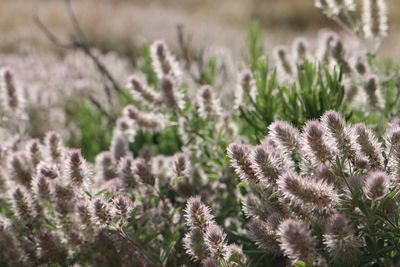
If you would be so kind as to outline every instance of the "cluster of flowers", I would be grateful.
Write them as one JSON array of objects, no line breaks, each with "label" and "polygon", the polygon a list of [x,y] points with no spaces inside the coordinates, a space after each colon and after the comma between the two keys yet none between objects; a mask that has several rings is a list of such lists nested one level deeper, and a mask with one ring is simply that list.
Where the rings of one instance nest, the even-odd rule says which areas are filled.
[{"label": "cluster of flowers", "polygon": [[[395,250],[397,238],[386,237],[386,233],[397,229],[398,209],[399,146],[400,129],[398,124],[389,125],[384,142],[380,142],[369,128],[362,124],[348,125],[340,114],[335,111],[327,111],[320,120],[309,120],[300,132],[288,122],[277,121],[269,126],[270,132],[260,144],[255,146],[238,143],[231,144],[228,148],[228,155],[237,174],[248,183],[248,192],[243,199],[243,211],[250,220],[248,226],[249,238],[268,253],[287,256],[293,263],[301,261],[308,266],[326,266],[334,263],[361,264],[365,259],[368,263],[367,251],[372,242],[384,242],[389,249]],[[374,255],[374,260],[380,264],[380,255]],[[363,257],[359,257],[362,251]]]},{"label": "cluster of flowers", "polygon": [[[174,224],[178,227],[181,216],[175,210],[167,196],[160,196],[160,190],[168,180],[160,180],[161,174],[153,171],[162,169],[159,163],[170,164],[169,176],[184,176],[189,172],[190,165],[184,154],[180,153],[169,158],[154,158],[144,152],[135,160],[127,148],[115,142],[109,150],[98,155],[94,164],[89,163],[83,158],[79,149],[72,149],[64,146],[59,135],[49,131],[42,142],[36,139],[24,140],[15,140],[7,146],[2,147],[1,160],[2,175],[1,180],[1,197],[2,205],[7,211],[0,216],[0,245],[2,249],[0,261],[11,266],[35,266],[39,264],[60,264],[89,263],[104,266],[110,265],[109,250],[115,249],[120,264],[137,264],[134,266],[147,266],[156,264],[144,249],[158,250],[158,245],[152,248],[149,242],[143,243],[138,232],[143,231],[150,235],[161,232],[166,228],[176,231]],[[132,228],[141,227],[140,231]]]}]

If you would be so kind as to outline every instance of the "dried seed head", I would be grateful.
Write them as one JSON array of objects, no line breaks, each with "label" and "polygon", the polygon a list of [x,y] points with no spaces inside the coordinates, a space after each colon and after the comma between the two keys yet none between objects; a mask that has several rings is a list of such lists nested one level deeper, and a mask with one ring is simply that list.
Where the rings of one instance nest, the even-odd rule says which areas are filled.
[{"label": "dried seed head", "polygon": [[276,145],[278,149],[289,155],[296,151],[299,147],[299,141],[300,133],[294,126],[287,122],[278,120],[272,123],[269,127],[270,134],[271,138]]},{"label": "dried seed head", "polygon": [[197,101],[198,111],[201,117],[205,119],[214,119],[217,117],[221,116],[221,106],[219,100],[215,97],[211,86],[205,85],[207,86],[202,86],[199,90],[197,97]]},{"label": "dried seed head", "polygon": [[371,200],[375,201],[380,199],[382,198],[389,192],[390,180],[386,173],[380,171],[376,171],[371,173],[367,176],[365,183],[363,187],[363,191],[366,197]]},{"label": "dried seed head", "polygon": [[303,225],[298,221],[292,219],[288,219],[281,223],[279,227],[278,234],[280,242],[280,246],[285,255],[289,257],[291,260],[296,261],[300,260],[306,262],[310,262],[311,258],[316,256],[315,246],[316,242],[310,231]]},{"label": "dried seed head", "polygon": [[246,180],[257,185],[260,181],[256,174],[255,170],[253,168],[250,157],[251,149],[249,145],[233,143],[229,145],[228,150],[228,156],[230,159],[231,165],[234,169],[241,179]]},{"label": "dried seed head", "polygon": [[221,227],[215,224],[212,224],[207,227],[205,238],[206,244],[210,253],[213,258],[218,259],[225,259],[227,255],[228,250],[227,252],[226,234],[222,231]]},{"label": "dried seed head", "polygon": [[363,30],[365,37],[370,38],[381,38],[387,36],[388,28],[387,8],[385,0],[363,0],[362,21],[363,26]]},{"label": "dried seed head", "polygon": [[135,161],[133,172],[139,178],[141,182],[148,185],[153,186],[155,185],[156,178],[151,171],[151,169],[147,162],[143,159],[141,158]]},{"label": "dried seed head", "polygon": [[204,259],[208,256],[208,249],[205,243],[203,231],[199,228],[194,228],[187,233],[183,239],[183,245],[187,254],[189,255],[192,260],[196,261],[200,261]]},{"label": "dried seed head", "polygon": [[66,154],[64,165],[64,170],[63,174],[64,174],[67,181],[73,185],[78,187],[91,180],[91,174],[87,163],[85,159],[83,158],[79,149],[70,149]]},{"label": "dried seed head", "polygon": [[188,225],[190,229],[202,229],[203,232],[205,232],[208,226],[213,223],[213,217],[210,212],[210,210],[207,206],[203,204],[199,197],[191,197],[187,202],[185,210],[185,214],[184,216],[186,220],[186,224]]},{"label": "dried seed head", "polygon": [[358,255],[359,251],[360,245],[359,241],[354,234],[353,230],[348,219],[343,215],[339,213],[334,213],[329,219],[327,223],[325,232],[324,236],[324,243],[333,259],[337,261],[348,263]]}]

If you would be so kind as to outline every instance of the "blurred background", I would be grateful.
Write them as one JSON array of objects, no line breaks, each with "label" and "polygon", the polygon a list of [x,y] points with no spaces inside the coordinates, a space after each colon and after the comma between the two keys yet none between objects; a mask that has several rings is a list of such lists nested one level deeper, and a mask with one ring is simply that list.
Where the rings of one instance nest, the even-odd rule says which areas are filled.
[{"label": "blurred background", "polygon": [[[180,24],[184,25],[185,33],[190,36],[195,47],[210,46],[227,46],[233,50],[234,54],[238,54],[244,46],[244,37],[250,21],[257,18],[264,27],[267,47],[290,42],[295,36],[304,35],[314,37],[321,28],[328,28],[340,30],[337,26],[325,18],[314,6],[314,0],[163,0],[72,0],[74,9],[87,34],[94,45],[105,51],[114,50],[123,53],[131,53],[146,40],[165,39],[172,47],[177,41],[176,25]],[[64,5],[61,0],[1,0],[0,17],[0,52],[15,52],[27,46],[32,46],[38,49],[50,50],[54,48],[34,23],[33,16],[38,15],[48,27],[64,38],[68,38],[71,26],[67,18]],[[400,46],[396,45],[400,32],[400,0],[387,0],[390,14],[390,35],[385,41],[381,52],[386,55],[395,56],[400,55]]]}]

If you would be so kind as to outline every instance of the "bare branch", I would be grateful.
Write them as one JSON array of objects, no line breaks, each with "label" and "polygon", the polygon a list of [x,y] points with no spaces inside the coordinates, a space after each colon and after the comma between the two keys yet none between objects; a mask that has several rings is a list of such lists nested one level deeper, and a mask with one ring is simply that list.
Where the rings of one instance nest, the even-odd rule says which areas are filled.
[{"label": "bare branch", "polygon": [[91,103],[105,116],[106,116],[108,120],[112,123],[114,123],[116,119],[115,118],[115,117],[107,112],[100,103],[99,101],[98,101],[93,97],[89,95],[88,98]]}]

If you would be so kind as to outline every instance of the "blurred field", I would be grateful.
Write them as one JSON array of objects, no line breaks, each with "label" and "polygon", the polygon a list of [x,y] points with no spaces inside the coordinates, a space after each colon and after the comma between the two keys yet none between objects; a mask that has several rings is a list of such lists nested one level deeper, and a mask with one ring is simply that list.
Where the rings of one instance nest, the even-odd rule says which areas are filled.
[{"label": "blurred field", "polygon": [[[238,52],[244,45],[243,37],[251,18],[257,18],[262,22],[266,33],[266,44],[270,46],[289,41],[295,36],[304,34],[314,36],[320,27],[337,27],[324,18],[317,9],[313,7],[314,1],[310,0],[222,0],[218,1],[204,0],[156,0],[152,1],[144,0],[74,0],[73,5],[86,31],[97,46],[106,49],[115,49],[121,51],[129,51],[146,40],[162,38],[173,44],[176,42],[176,24],[183,24],[197,46],[227,46]],[[38,15],[54,30],[67,39],[70,28],[62,2],[58,0],[2,0],[0,12],[0,51],[12,51],[25,46],[33,46],[45,49],[54,48],[34,24],[32,18],[34,14]],[[400,30],[400,0],[388,0],[390,15],[391,33],[384,46],[384,53],[392,55],[400,55],[400,48],[396,45]]]}]

